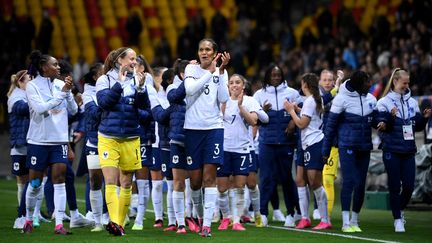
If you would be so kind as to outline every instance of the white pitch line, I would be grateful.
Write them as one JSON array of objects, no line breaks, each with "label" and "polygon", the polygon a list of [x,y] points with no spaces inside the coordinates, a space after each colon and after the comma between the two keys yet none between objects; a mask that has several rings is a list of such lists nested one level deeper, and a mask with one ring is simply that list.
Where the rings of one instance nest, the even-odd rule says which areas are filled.
[{"label": "white pitch line", "polygon": [[317,234],[335,236],[345,238],[362,240],[367,241],[377,242],[388,243],[398,243],[395,241],[390,241],[377,239],[371,238],[361,237],[352,235],[335,233],[322,231],[318,231],[299,229],[291,228],[276,226],[268,226],[269,228],[273,228],[277,229],[293,231],[299,232],[303,232]]}]

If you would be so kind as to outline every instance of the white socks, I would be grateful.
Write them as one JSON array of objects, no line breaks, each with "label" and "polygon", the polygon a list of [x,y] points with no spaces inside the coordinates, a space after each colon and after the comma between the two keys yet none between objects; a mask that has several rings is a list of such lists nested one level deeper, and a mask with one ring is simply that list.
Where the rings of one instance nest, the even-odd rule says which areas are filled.
[{"label": "white socks", "polygon": [[24,190],[25,184],[17,183],[17,195],[18,205],[20,205],[22,194]]},{"label": "white socks", "polygon": [[191,190],[191,196],[193,204],[194,211],[196,211],[197,212],[193,212],[197,214],[196,216],[200,219],[204,218],[203,217],[203,205],[202,194],[202,190],[200,189],[196,190]]},{"label": "white socks", "polygon": [[302,218],[307,219],[309,219],[309,199],[307,195],[309,192],[307,189],[307,187],[297,187],[299,200],[299,204]]},{"label": "white socks", "polygon": [[48,178],[47,176],[44,176],[42,182],[39,193],[36,198],[37,199],[36,202],[34,210],[33,217],[39,217],[40,211],[40,210],[44,196],[44,187]]},{"label": "white socks", "polygon": [[204,189],[205,193],[204,200],[204,209],[203,226],[211,227],[211,222],[213,218],[213,215],[216,202],[218,194],[217,188],[215,187],[208,187]]},{"label": "white socks", "polygon": [[236,205],[236,195],[235,190],[236,189],[232,188],[228,190],[229,202],[230,211],[231,215],[235,215],[237,210]]},{"label": "white socks", "polygon": [[36,200],[37,200],[36,198],[39,193],[41,189],[41,186],[34,188],[33,187],[31,184],[29,184],[27,189],[26,196],[26,220],[29,221],[33,221],[34,207],[35,209]]},{"label": "white socks", "polygon": [[219,209],[220,209],[222,213],[222,217],[225,218],[226,218],[230,216],[230,212],[228,195],[228,191],[222,192],[224,193],[219,192],[218,195]]},{"label": "white socks", "polygon": [[185,226],[185,203],[184,205],[185,199],[184,192],[174,191],[173,192],[172,196],[173,206],[174,210],[176,219],[179,226]]},{"label": "white socks", "polygon": [[322,222],[329,223],[328,212],[327,202],[327,198],[325,190],[323,186],[320,187],[314,190],[314,194],[317,201],[318,207],[319,213],[320,211],[321,220]]},{"label": "white socks", "polygon": [[168,225],[174,225],[176,224],[176,220],[175,213],[173,205],[173,180],[167,180],[167,205],[168,221]]},{"label": "white socks", "polygon": [[343,226],[347,226],[350,225],[350,218],[349,220],[350,212],[348,211],[342,211],[342,214]]},{"label": "white socks", "polygon": [[353,211],[351,213],[351,219],[350,223],[354,225],[358,225],[358,215],[359,217],[358,213],[357,213]]},{"label": "white socks", "polygon": [[55,224],[56,226],[63,223],[63,219],[65,211],[66,205],[66,192],[65,183],[62,183],[58,184],[54,184],[54,197],[55,215],[55,219],[56,223]]},{"label": "white socks", "polygon": [[258,185],[255,185],[257,186],[253,189],[251,189],[249,190],[251,202],[252,203],[252,207],[254,211],[255,214],[260,213],[260,193]]},{"label": "white socks", "polygon": [[135,221],[136,224],[142,225],[144,216],[149,199],[150,192],[149,191],[149,180],[147,180],[137,179],[136,181],[138,192],[138,202],[137,213]]},{"label": "white socks", "polygon": [[188,178],[186,179],[185,180],[185,205],[186,203],[185,216],[188,217],[192,217],[193,212],[193,208],[192,195],[191,197],[192,191],[190,185],[190,179]]},{"label": "white socks", "polygon": [[163,190],[163,181],[161,180],[152,180],[152,200],[155,216],[155,220],[163,220]]},{"label": "white socks", "polygon": [[96,225],[100,225],[103,211],[103,199],[102,190],[98,189],[100,190],[90,190],[89,196],[92,212],[95,222]]},{"label": "white socks", "polygon": [[233,222],[235,223],[239,223],[241,214],[243,212],[244,206],[244,188],[236,188],[235,190],[234,188],[235,194],[235,201],[236,209],[233,214]]},{"label": "white socks", "polygon": [[249,207],[251,203],[249,189],[246,185],[244,188],[244,202],[243,215],[248,215]]}]

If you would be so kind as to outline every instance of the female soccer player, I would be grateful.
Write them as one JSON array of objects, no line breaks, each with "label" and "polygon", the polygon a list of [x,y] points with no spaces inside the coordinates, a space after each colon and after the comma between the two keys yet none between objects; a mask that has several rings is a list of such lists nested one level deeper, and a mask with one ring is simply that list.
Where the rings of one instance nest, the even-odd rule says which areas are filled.
[{"label": "female soccer player", "polygon": [[414,188],[415,176],[415,154],[417,150],[415,142],[414,132],[423,130],[429,117],[431,116],[431,109],[427,108],[421,114],[417,101],[412,98],[409,86],[409,76],[408,72],[397,67],[392,73],[386,89],[383,94],[385,96],[379,100],[377,105],[379,114],[379,127],[381,128],[380,137],[382,141],[383,160],[388,176],[388,185],[390,196],[390,203],[394,220],[394,224],[395,232],[405,232],[405,221],[403,212],[411,197]]},{"label": "female soccer player", "polygon": [[30,109],[30,124],[27,136],[28,147],[27,148],[27,165],[29,169],[29,178],[30,184],[26,193],[27,219],[23,229],[24,233],[32,233],[33,221],[32,217],[36,201],[36,197],[41,189],[42,178],[45,170],[50,166],[52,174],[52,181],[54,185],[55,225],[55,229],[54,233],[66,235],[70,233],[63,226],[63,216],[65,212],[66,202],[65,176],[68,159],[68,114],[74,115],[79,110],[71,92],[72,85],[72,79],[69,77],[62,81],[56,78],[60,75],[60,68],[58,62],[54,57],[42,54],[38,51],[33,51],[30,57],[32,66],[37,70],[38,76],[26,85],[26,92]]},{"label": "female soccer player", "polygon": [[90,231],[95,232],[103,231],[102,223],[103,205],[103,197],[102,190],[103,176],[99,160],[97,146],[98,142],[97,135],[98,127],[100,122],[102,110],[100,108],[97,103],[96,94],[96,87],[95,87],[97,79],[103,74],[103,63],[95,63],[90,69],[88,73],[84,75],[84,91],[82,95],[83,99],[85,125],[86,139],[85,150],[90,181],[90,190],[89,195],[93,218],[95,222],[95,227]]},{"label": "female soccer player", "polygon": [[[193,203],[197,205],[202,200],[201,187],[204,187],[204,211],[202,215],[198,208],[198,216],[203,219],[203,225],[201,233],[203,237],[211,237],[211,223],[218,192],[216,186],[216,175],[217,167],[223,163],[223,122],[219,106],[219,104],[227,102],[229,96],[227,84],[228,80],[228,75],[225,68],[231,58],[228,52],[217,53],[217,44],[211,39],[204,39],[199,42],[198,53],[200,64],[190,64],[186,67],[185,74],[186,108],[184,129],[186,129],[186,138],[185,143],[187,152],[191,157],[193,165],[190,166],[190,173]],[[217,62],[221,60],[221,65],[217,68]]]},{"label": "female soccer player", "polygon": [[[250,144],[249,131],[249,126],[256,125],[258,117],[256,111],[261,108],[253,98],[248,96],[244,96],[245,82],[237,73],[231,76],[228,85],[230,98],[227,103],[222,105],[222,109],[224,117],[224,161],[217,173],[217,185],[219,192],[219,207],[222,212],[223,218],[218,230],[227,230],[231,222],[230,215],[233,221],[232,229],[238,231],[246,230],[240,222],[240,218],[244,205],[244,190],[249,172],[250,158],[251,157],[249,148]],[[228,195],[228,189],[233,186],[235,202],[231,202],[235,207],[230,214]],[[232,184],[230,182],[230,176],[232,176]]]},{"label": "female soccer player", "polygon": [[325,229],[330,229],[331,225],[328,217],[327,204],[327,199],[325,191],[322,185],[322,172],[323,166],[321,150],[322,150],[322,142],[324,135],[321,129],[322,125],[323,102],[320,93],[318,82],[318,78],[315,74],[307,73],[302,76],[301,81],[301,88],[306,98],[303,103],[303,106],[299,117],[296,112],[296,105],[287,101],[284,102],[284,107],[291,116],[296,125],[301,131],[301,141],[303,153],[303,161],[297,168],[297,181],[299,200],[302,218],[296,228],[303,228],[310,227],[311,224],[308,213],[309,207],[309,201],[308,196],[309,192],[306,187],[306,182],[314,192],[321,218],[321,222],[312,229],[318,230]]},{"label": "female soccer player", "polygon": [[[123,225],[130,201],[131,197],[131,191],[132,177],[135,171],[141,168],[140,139],[140,127],[139,122],[140,110],[145,110],[149,108],[149,102],[147,93],[144,84],[144,75],[138,72],[134,72],[137,63],[135,51],[131,48],[123,47],[110,52],[105,61],[104,68],[104,74],[97,80],[96,89],[97,103],[102,109],[101,122],[99,126],[98,145],[99,158],[105,181],[105,195],[111,222],[106,226],[109,233],[119,236],[124,235]],[[121,184],[120,195],[117,194],[116,186],[118,182]]]},{"label": "female soccer player", "polygon": [[[22,70],[12,75],[10,87],[7,94],[8,102],[7,101],[10,129],[10,141],[11,151],[10,153],[12,161],[12,174],[16,176],[17,184],[17,193],[18,205],[20,205],[23,192],[28,181],[28,169],[26,166],[27,144],[26,137],[30,121],[29,112],[29,107],[25,90],[27,83],[31,80],[27,70]],[[24,209],[19,214],[17,219],[15,225],[20,224],[22,229],[23,224],[18,222],[23,222],[25,214]],[[35,217],[39,217],[38,213]]]},{"label": "female soccer player", "polygon": [[[370,152],[373,148],[371,138],[371,130],[372,126],[376,126],[376,99],[372,95],[368,93],[371,83],[369,75],[362,71],[355,71],[350,78],[339,87],[339,92],[333,100],[326,126],[322,153],[325,162],[327,162],[334,139],[337,134],[340,161],[343,179],[341,194],[342,217],[343,221],[342,232],[361,232],[358,222],[358,217],[364,200],[366,176],[370,159]],[[353,201],[351,219],[350,218],[351,201]]]},{"label": "female soccer player", "polygon": [[[328,212],[329,218],[331,218],[334,202],[334,182],[337,177],[339,161],[339,155],[337,145],[337,141],[335,141],[332,147],[330,152],[330,156],[328,160],[324,165],[323,172],[323,185],[326,191],[327,198],[328,204]],[[335,81],[333,72],[327,70],[323,70],[320,75],[319,85],[323,94],[330,93],[333,97],[337,94],[340,84],[344,78],[344,74],[342,70],[337,70],[337,77]],[[324,105],[323,122],[324,131],[331,106],[331,102]],[[315,210],[314,213],[315,216]]]}]

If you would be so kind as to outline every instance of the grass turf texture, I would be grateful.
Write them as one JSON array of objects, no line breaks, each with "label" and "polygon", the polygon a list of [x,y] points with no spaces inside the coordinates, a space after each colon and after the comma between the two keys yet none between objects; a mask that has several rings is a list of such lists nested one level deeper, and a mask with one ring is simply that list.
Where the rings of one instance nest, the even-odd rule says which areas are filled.
[{"label": "grass turf texture", "polygon": [[[32,234],[28,235],[21,234],[20,231],[12,228],[16,215],[16,182],[12,180],[0,179],[0,193],[1,197],[0,210],[0,229],[2,233],[0,242],[103,242],[201,242],[205,241],[224,242],[315,242],[319,241],[328,242],[357,242],[362,240],[356,239],[344,238],[340,236],[318,234],[280,229],[283,223],[268,222],[272,226],[278,226],[278,228],[257,228],[253,225],[246,225],[247,230],[243,232],[235,232],[231,230],[223,231],[217,231],[218,224],[213,224],[212,231],[212,238],[202,238],[198,234],[189,232],[185,235],[178,235],[173,232],[165,232],[161,229],[156,229],[152,227],[154,220],[154,214],[147,211],[143,231],[131,231],[132,222],[125,228],[127,236],[121,237],[110,236],[106,231],[94,233],[88,228],[72,229],[73,235],[63,236],[53,234],[54,223],[41,223],[41,227],[34,230]],[[337,197],[332,221],[334,229],[321,232],[372,239],[383,241],[412,242],[430,242],[432,238],[432,211],[406,211],[406,232],[401,234],[394,233],[391,211],[362,209],[360,216],[362,233],[347,234],[341,232],[340,204]],[[85,182],[82,178],[77,178],[76,183],[79,211],[84,214],[85,207],[83,202]],[[313,221],[312,226],[316,225],[318,221]],[[65,227],[69,228],[69,223],[65,223]],[[41,210],[45,211],[45,204]],[[151,208],[151,202],[148,207]]]}]

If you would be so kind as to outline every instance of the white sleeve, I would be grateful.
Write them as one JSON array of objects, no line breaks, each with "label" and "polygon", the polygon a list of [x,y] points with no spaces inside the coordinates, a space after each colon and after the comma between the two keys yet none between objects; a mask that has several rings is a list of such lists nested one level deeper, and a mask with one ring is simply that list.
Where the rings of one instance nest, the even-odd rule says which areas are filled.
[{"label": "white sleeve", "polygon": [[330,112],[338,114],[343,112],[345,110],[344,105],[344,100],[343,102],[344,97],[339,92],[339,95],[338,93],[334,99],[333,99],[331,107]]},{"label": "white sleeve", "polygon": [[228,82],[228,75],[226,69],[223,75],[219,75],[220,83],[218,89],[218,100],[220,103],[224,103],[228,101],[229,97]]},{"label": "white sleeve", "polygon": [[301,110],[301,116],[307,116],[311,119],[314,113],[316,108],[316,104],[314,100],[310,98],[309,98],[304,101],[303,106]]},{"label": "white sleeve", "polygon": [[66,98],[67,94],[66,92],[59,92],[57,96],[50,100],[46,102],[43,100],[38,91],[37,88],[34,83],[30,82],[29,81],[26,87],[26,92],[28,99],[29,105],[36,113],[41,114],[48,112],[48,111],[57,106]]},{"label": "white sleeve", "polygon": [[78,112],[78,106],[73,96],[70,92],[69,90],[69,94],[66,99],[67,101],[67,110],[69,114],[74,115]]},{"label": "white sleeve", "polygon": [[185,87],[186,95],[193,95],[201,89],[204,85],[212,80],[213,74],[208,71],[200,78],[199,79],[195,79],[193,75],[194,75],[193,70],[193,66],[189,65],[188,65],[185,70],[185,76],[184,83]]},{"label": "white sleeve", "polygon": [[107,89],[111,88],[109,86],[107,75],[103,75],[99,77],[96,83],[96,92],[100,91],[101,90]]},{"label": "white sleeve", "polygon": [[263,123],[268,123],[269,119],[269,118],[266,112],[264,112],[264,111],[258,102],[252,96],[250,100],[249,98],[250,104],[250,112],[255,112],[257,115],[259,120]]},{"label": "white sleeve", "polygon": [[152,86],[147,86],[147,90],[149,99],[151,104],[151,109],[152,109],[157,106],[160,105],[160,102],[159,102],[157,93],[156,89]]}]

